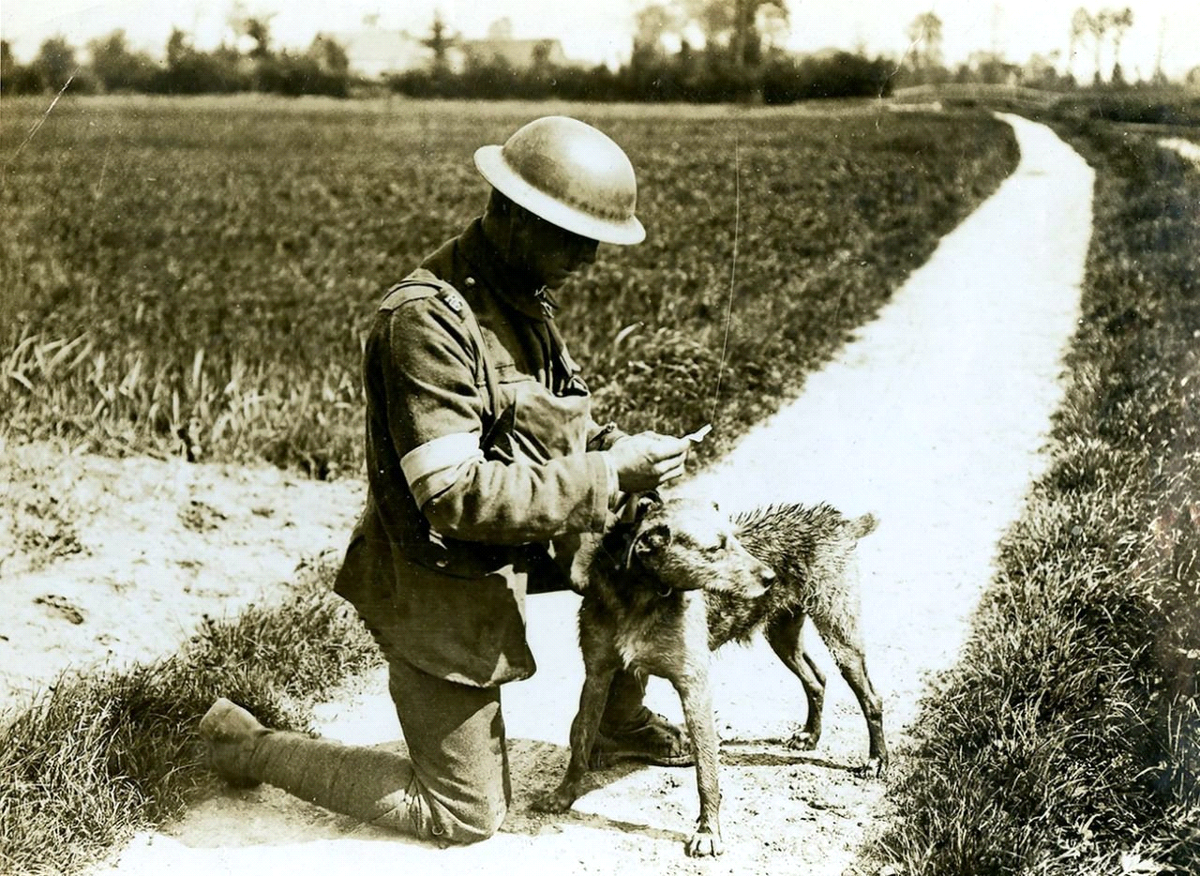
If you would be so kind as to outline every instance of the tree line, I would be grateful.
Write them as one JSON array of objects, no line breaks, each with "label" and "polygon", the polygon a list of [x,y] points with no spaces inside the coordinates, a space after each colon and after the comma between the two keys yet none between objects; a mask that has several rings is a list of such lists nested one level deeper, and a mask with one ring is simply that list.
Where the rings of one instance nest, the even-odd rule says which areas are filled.
[{"label": "tree line", "polygon": [[[528,63],[517,66],[497,57],[467,56],[452,66],[450,57],[460,39],[437,14],[423,42],[431,57],[426,65],[372,81],[354,76],[345,49],[332,38],[319,34],[304,51],[274,49],[268,19],[243,14],[229,21],[237,43],[202,52],[178,28],[170,34],[162,61],[130,48],[123,30],[87,43],[88,64],[78,62],[76,50],[59,37],[46,40],[30,64],[18,64],[7,42],[1,44],[0,87],[4,94],[36,93],[69,87],[78,92],[136,92],[156,94],[188,94],[254,91],[291,95],[311,94],[346,97],[356,92],[377,93],[384,89],[407,96],[476,99],[498,98],[627,101],[747,102],[777,104],[823,98],[882,97],[899,86],[959,82],[1018,84],[1057,89],[1076,85],[1070,74],[1057,72],[1057,51],[1017,66],[994,53],[978,52],[953,71],[942,62],[942,22],[932,11],[915,17],[907,32],[911,46],[900,60],[858,52],[832,51],[800,58],[782,48],[788,25],[788,8],[782,0],[663,0],[644,6],[636,16],[630,58],[617,69],[554,64],[548,51],[534,51]],[[1125,84],[1119,60],[1122,38],[1133,22],[1129,8],[1091,13],[1080,7],[1070,20],[1068,57],[1089,44],[1095,55],[1095,84],[1101,84],[1101,50],[1111,44],[1113,86]]]},{"label": "tree line", "polygon": [[187,33],[175,28],[169,37],[162,62],[130,47],[122,29],[87,43],[88,63],[80,62],[77,50],[59,36],[44,40],[32,62],[21,65],[13,55],[9,41],[0,41],[0,93],[7,95],[54,92],[67,88],[78,93],[204,94],[254,91],[287,95],[317,94],[338,97],[348,96],[352,80],[345,51],[336,41],[319,34],[305,51],[273,50],[266,20],[253,18],[242,21],[238,35],[247,37],[252,46],[246,52],[225,43],[210,51],[197,50]]}]

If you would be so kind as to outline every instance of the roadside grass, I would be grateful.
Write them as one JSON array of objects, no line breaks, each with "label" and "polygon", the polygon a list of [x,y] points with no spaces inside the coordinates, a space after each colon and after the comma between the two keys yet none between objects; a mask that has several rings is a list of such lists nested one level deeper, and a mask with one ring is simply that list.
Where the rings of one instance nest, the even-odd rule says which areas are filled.
[{"label": "roadside grass", "polygon": [[[362,470],[361,343],[374,306],[386,289],[480,210],[487,189],[470,164],[476,146],[504,140],[520,123],[545,112],[569,112],[597,124],[626,148],[639,172],[639,212],[651,235],[637,248],[602,248],[599,261],[565,290],[560,320],[596,396],[598,415],[630,430],[652,428],[684,434],[716,418],[718,430],[696,452],[712,458],[790,393],[880,306],[948,231],[1010,173],[1018,157],[1010,129],[981,112],[901,115],[869,102],[774,109],[441,103],[338,104],[210,99],[196,102],[111,98],[64,99],[21,149],[44,105],[6,98],[0,127],[3,300],[0,307],[0,428],[15,441],[52,437],[107,454],[175,455],[205,461],[266,461],[323,478]],[[733,299],[725,362],[725,315]]]},{"label": "roadside grass", "polygon": [[1070,385],[1054,423],[1051,466],[1029,495],[1023,517],[1002,540],[996,579],[979,608],[965,655],[922,708],[916,754],[891,791],[898,820],[872,851],[907,874],[981,874],[1200,873],[1200,378],[1200,174],[1177,155],[1105,123],[1086,120],[1060,125],[1060,131],[1097,169],[1094,230],[1083,291],[1083,317],[1069,356]]},{"label": "roadside grass", "polygon": [[200,718],[219,694],[250,707],[273,727],[304,730],[310,718],[309,705],[352,673],[362,671],[379,659],[377,650],[349,607],[330,592],[331,566],[310,568],[293,596],[278,608],[252,608],[231,621],[206,621],[190,644],[173,657],[122,671],[85,676],[67,675],[0,726],[0,872],[16,874],[61,874],[75,872],[129,838],[135,831],[160,823],[181,812],[188,802],[212,791],[214,781],[203,768],[195,730]]}]

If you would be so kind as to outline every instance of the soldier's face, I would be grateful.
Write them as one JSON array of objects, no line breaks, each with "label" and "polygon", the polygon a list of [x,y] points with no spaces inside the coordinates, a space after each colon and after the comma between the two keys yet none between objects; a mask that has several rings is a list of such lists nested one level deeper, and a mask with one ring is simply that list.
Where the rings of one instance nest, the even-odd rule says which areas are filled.
[{"label": "soldier's face", "polygon": [[558,288],[576,271],[594,262],[598,248],[598,242],[558,227],[526,212],[518,234],[525,270],[540,284],[552,289]]}]

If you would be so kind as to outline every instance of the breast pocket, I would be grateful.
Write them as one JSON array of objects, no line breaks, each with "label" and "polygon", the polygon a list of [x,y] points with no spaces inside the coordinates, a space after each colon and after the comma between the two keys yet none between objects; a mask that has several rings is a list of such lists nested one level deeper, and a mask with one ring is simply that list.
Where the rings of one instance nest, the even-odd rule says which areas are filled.
[{"label": "breast pocket", "polygon": [[500,384],[501,412],[485,443],[485,456],[507,462],[524,462],[540,464],[571,454],[585,452],[590,409],[590,398],[586,393],[556,396],[535,379]]}]

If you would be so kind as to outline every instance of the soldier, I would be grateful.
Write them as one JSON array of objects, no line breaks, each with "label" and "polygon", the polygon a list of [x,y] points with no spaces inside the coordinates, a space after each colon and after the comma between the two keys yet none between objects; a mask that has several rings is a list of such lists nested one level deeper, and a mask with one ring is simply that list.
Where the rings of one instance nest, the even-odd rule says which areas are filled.
[{"label": "soldier", "polygon": [[[461,844],[484,839],[497,831],[512,800],[499,685],[531,676],[536,667],[525,638],[524,595],[569,587],[569,563],[580,536],[602,532],[623,493],[650,490],[684,472],[688,441],[651,432],[631,436],[592,420],[588,391],[558,332],[552,292],[577,270],[593,262],[600,242],[625,245],[641,243],[645,232],[635,215],[636,185],[633,167],[619,146],[593,127],[562,116],[527,123],[500,146],[484,146],[475,153],[476,168],[493,187],[484,213],[389,292],[377,311],[364,354],[368,503],[352,538],[334,589],[353,604],[389,662],[389,685],[410,757],[265,729],[245,710],[221,698],[199,725],[213,769],[239,786],[267,782],[328,808],[417,836]],[[643,706],[644,683],[629,672],[614,681],[596,749],[600,759],[632,758],[663,765],[688,765],[692,759],[681,731]]]}]

